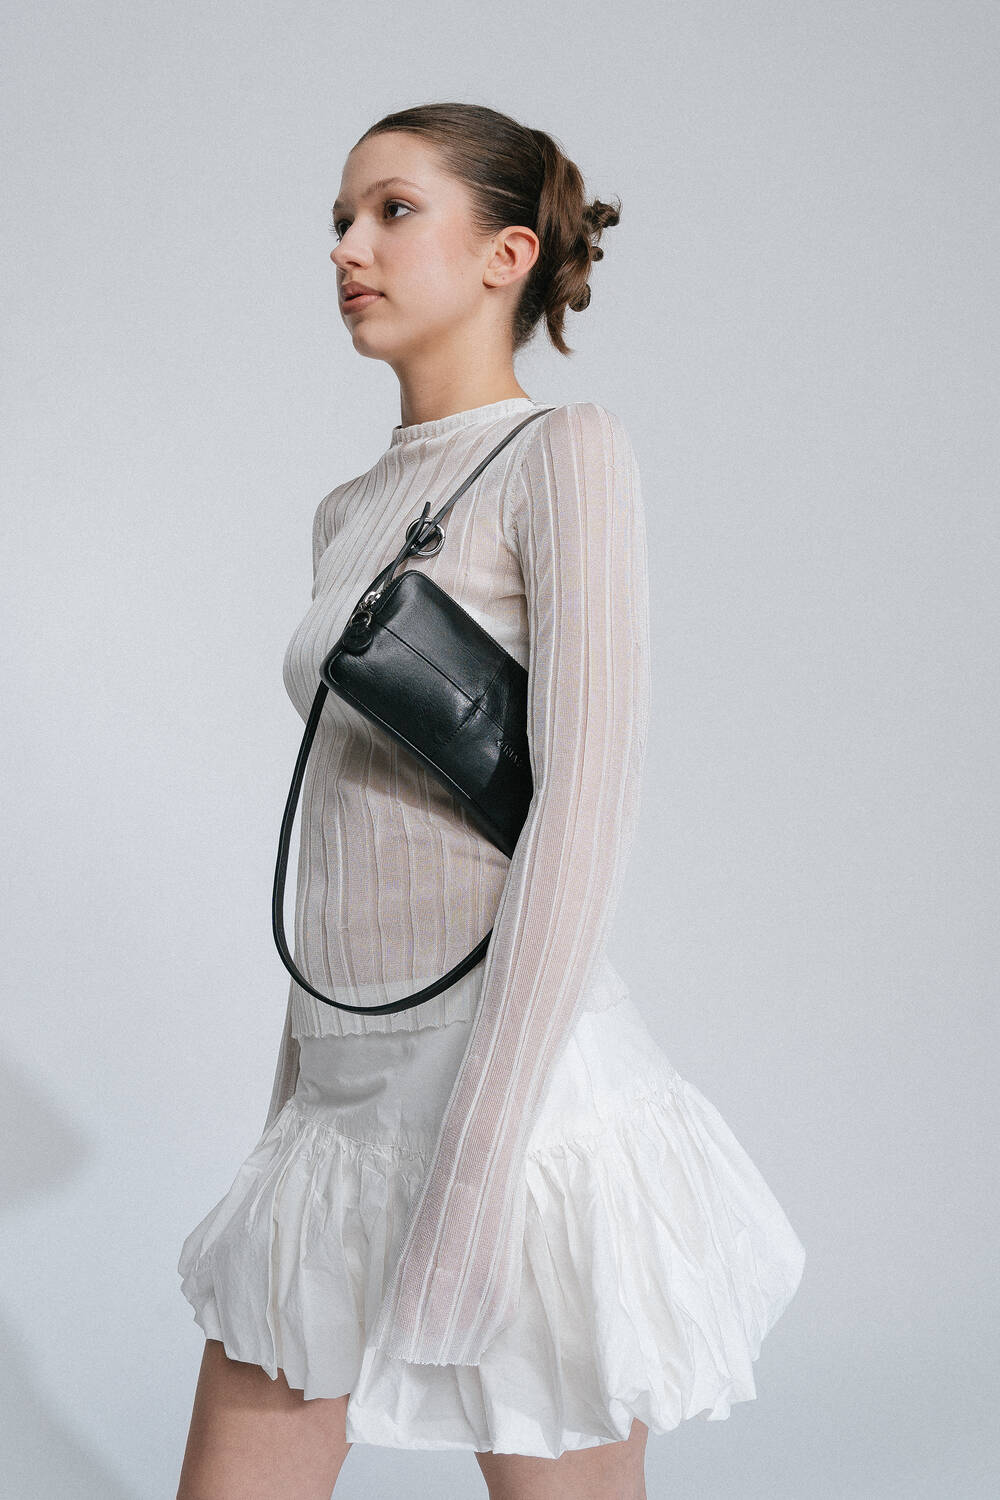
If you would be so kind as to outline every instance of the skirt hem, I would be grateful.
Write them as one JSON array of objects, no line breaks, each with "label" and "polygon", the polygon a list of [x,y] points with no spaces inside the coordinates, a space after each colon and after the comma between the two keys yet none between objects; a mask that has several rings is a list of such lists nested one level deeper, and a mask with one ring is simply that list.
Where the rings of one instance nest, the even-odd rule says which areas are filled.
[{"label": "skirt hem", "polygon": [[[348,1423],[347,1438],[354,1446],[375,1446],[404,1450],[489,1452],[556,1458],[563,1452],[583,1450],[627,1440],[633,1421],[640,1420],[647,1426],[650,1436],[665,1435],[689,1420],[728,1421],[734,1406],[756,1400],[759,1394],[755,1390],[738,1393],[732,1390],[721,1392],[715,1403],[702,1407],[698,1412],[686,1412],[666,1424],[660,1425],[649,1411],[644,1417],[640,1411],[628,1407],[627,1431],[608,1436],[590,1433],[562,1434],[566,1441],[559,1453],[541,1452],[525,1453],[523,1448],[487,1447],[479,1445],[480,1440],[464,1439],[449,1440],[402,1436],[359,1437],[353,1434],[358,1430]],[[195,1307],[193,1320],[206,1337],[220,1341],[228,1357],[234,1360],[259,1366],[273,1383],[277,1380],[280,1368],[272,1374],[266,1363],[236,1352],[228,1346],[220,1331],[209,1332],[203,1312]],[[351,1395],[354,1382],[350,1381],[346,1391],[303,1394],[303,1400],[336,1399]],[[291,1385],[293,1391],[302,1389]]]}]

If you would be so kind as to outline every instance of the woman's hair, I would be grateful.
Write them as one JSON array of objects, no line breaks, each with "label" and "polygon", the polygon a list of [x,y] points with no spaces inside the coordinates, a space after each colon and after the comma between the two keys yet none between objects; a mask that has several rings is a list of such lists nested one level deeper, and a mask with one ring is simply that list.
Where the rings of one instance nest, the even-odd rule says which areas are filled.
[{"label": "woman's hair", "polygon": [[527,276],[513,319],[513,350],[526,345],[543,315],[552,344],[565,356],[573,352],[562,337],[565,308],[578,312],[588,307],[592,295],[588,281],[592,263],[604,257],[598,241],[604,228],[619,224],[621,201],[614,206],[595,199],[587,201],[581,172],[549,134],[524,126],[506,115],[484,106],[448,102],[416,106],[386,115],[367,130],[356,144],[382,132],[401,131],[417,134],[436,147],[445,169],[466,185],[471,194],[473,230],[484,239],[511,225],[525,225],[539,237],[539,255]]}]

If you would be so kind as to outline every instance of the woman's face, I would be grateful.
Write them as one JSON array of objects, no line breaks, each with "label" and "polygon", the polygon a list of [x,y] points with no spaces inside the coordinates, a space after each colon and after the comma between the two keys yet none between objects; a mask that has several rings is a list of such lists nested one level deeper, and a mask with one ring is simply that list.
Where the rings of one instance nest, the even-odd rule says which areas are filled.
[{"label": "woman's face", "polygon": [[[391,363],[462,345],[509,327],[512,305],[502,287],[517,295],[515,271],[536,259],[522,238],[532,232],[515,229],[510,244],[504,243],[511,230],[477,243],[471,233],[467,188],[440,167],[433,148],[414,135],[395,131],[379,134],[360,143],[348,156],[331,218],[338,241],[330,256],[336,268],[340,310],[358,352]],[[344,284],[359,281],[382,295],[361,301],[355,309],[342,299]],[[375,186],[380,180],[393,178],[384,188]]]}]

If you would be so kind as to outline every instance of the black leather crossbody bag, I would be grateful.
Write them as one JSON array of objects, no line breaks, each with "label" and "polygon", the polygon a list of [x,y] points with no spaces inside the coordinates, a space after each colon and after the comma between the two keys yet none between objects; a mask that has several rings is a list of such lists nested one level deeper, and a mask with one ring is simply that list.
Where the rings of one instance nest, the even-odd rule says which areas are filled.
[{"label": "black leather crossbody bag", "polygon": [[534,411],[501,440],[433,517],[427,501],[421,515],[407,527],[405,543],[393,561],[375,577],[356,604],[340,638],[321,663],[319,684],[302,737],[281,827],[272,898],[272,928],[277,949],[286,968],[307,993],[329,1005],[354,1013],[387,1014],[416,1006],[454,984],[485,956],[493,928],[453,969],[421,990],[390,1003],[372,1006],[349,1005],[322,994],[300,973],[288,948],[283,925],[284,888],[291,832],[307,761],[328,691],[333,691],[417,758],[453,795],[481,831],[510,858],[526,818],[533,791],[527,736],[527,671],[446,592],[423,573],[411,569],[393,576],[407,557],[436,555],[446,540],[440,522],[491,461],[526,426],[552,409]]}]

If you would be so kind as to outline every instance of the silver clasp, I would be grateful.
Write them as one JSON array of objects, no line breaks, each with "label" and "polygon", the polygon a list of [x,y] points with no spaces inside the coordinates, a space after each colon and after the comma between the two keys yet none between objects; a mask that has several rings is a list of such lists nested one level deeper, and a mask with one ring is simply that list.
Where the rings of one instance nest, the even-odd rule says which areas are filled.
[{"label": "silver clasp", "polygon": [[[436,554],[444,544],[444,532],[438,523],[434,523],[427,533],[415,547],[411,547],[411,554],[421,556],[431,556]],[[405,534],[407,543],[410,543],[419,536],[428,519],[430,508],[429,500],[424,506],[421,516],[408,525]]]}]

